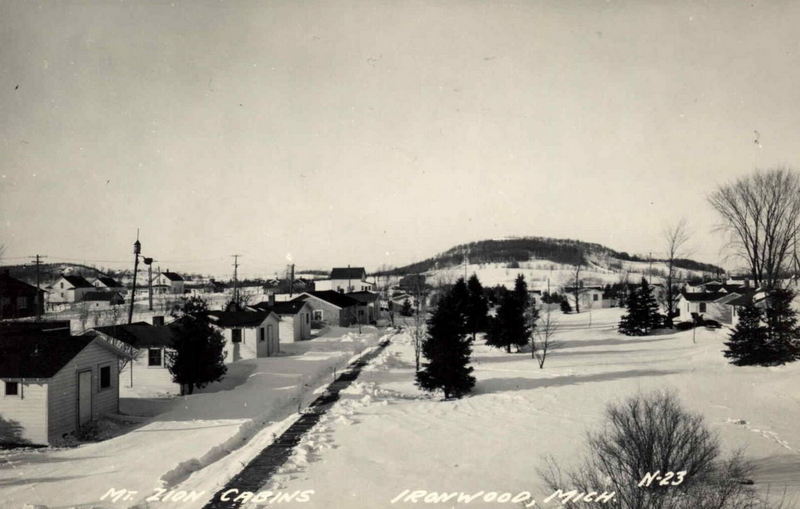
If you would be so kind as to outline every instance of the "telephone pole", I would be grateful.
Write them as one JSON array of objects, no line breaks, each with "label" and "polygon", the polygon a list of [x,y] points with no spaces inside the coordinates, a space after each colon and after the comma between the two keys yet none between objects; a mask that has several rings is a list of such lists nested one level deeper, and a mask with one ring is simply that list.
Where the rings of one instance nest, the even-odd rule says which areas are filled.
[{"label": "telephone pole", "polygon": [[151,311],[153,310],[153,302],[152,279],[152,268],[153,258],[149,257],[144,257],[143,261],[148,267],[148,310]]},{"label": "telephone pole", "polygon": [[136,287],[136,281],[138,268],[139,256],[141,252],[141,244],[139,240],[139,231],[137,228],[137,238],[134,244],[134,269],[133,276],[132,289],[129,312],[128,319],[128,324],[132,323],[134,307]]},{"label": "telephone pole", "polygon": [[233,292],[233,301],[237,307],[239,306],[238,289],[238,258],[243,255],[237,254],[233,254],[235,255],[231,255],[234,259],[234,278],[233,285],[234,283]]},{"label": "telephone pole", "polygon": [[291,299],[293,295],[293,289],[294,277],[295,265],[293,262],[289,267],[289,298]]},{"label": "telephone pole", "polygon": [[47,256],[37,254],[32,256],[36,257],[34,261],[36,268],[36,288],[37,290],[35,299],[36,313],[36,321],[40,321],[43,304],[41,301],[40,278],[40,266],[42,258],[47,258]]}]

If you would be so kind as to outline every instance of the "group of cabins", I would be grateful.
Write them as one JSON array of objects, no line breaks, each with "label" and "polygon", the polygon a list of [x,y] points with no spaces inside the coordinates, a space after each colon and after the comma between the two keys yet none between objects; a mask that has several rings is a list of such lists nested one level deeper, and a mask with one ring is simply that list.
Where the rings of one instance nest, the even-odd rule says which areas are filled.
[{"label": "group of cabins", "polygon": [[[0,321],[0,443],[52,444],[102,416],[119,412],[120,388],[157,388],[158,392],[178,394],[181,389],[172,380],[168,367],[169,358],[174,349],[175,328],[180,322],[165,323],[164,317],[154,316],[151,323],[144,322],[94,327],[79,335],[71,334],[69,321]],[[336,286],[337,290],[307,291],[283,301],[276,301],[274,293],[265,301],[251,305],[207,312],[207,319],[225,338],[225,363],[249,359],[271,357],[280,353],[282,344],[307,340],[312,337],[312,328],[373,323],[378,319],[379,301],[377,294],[361,288],[373,288],[362,271],[360,278],[351,280],[351,292],[345,294],[346,287]],[[0,279],[4,318],[18,318],[23,311],[33,306],[37,296],[37,289],[5,274]],[[80,276],[63,276],[49,289],[70,302],[79,302],[99,288],[108,291],[116,288],[113,281],[102,277],[93,285]],[[161,283],[177,281],[164,273]],[[42,303],[42,290],[38,290],[38,302]],[[331,276],[339,274],[335,268]]]}]

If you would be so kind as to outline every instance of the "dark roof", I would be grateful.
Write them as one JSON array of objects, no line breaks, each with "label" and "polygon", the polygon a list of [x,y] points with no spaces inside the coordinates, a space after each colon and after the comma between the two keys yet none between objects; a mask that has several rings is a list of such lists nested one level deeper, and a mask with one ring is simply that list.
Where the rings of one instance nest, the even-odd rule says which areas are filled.
[{"label": "dark roof", "polygon": [[120,302],[124,302],[124,300],[119,293],[106,291],[104,292],[87,292],[83,297],[82,301],[89,301],[110,302],[115,301]]},{"label": "dark roof", "polygon": [[90,343],[94,340],[94,337],[86,336],[73,337],[66,333],[29,333],[16,335],[0,337],[0,377],[7,378],[51,378]]},{"label": "dark roof", "polygon": [[[25,294],[36,295],[36,287],[25,282],[12,277],[9,275],[4,273],[0,273],[0,294],[11,293],[19,295],[20,294]],[[44,292],[44,290],[39,290],[40,292]]]},{"label": "dark roof", "polygon": [[63,320],[61,321],[6,321],[0,322],[0,338],[10,335],[15,335],[27,333],[46,332],[54,332],[59,331],[63,333],[68,334],[70,330],[70,320]]},{"label": "dark roof", "polygon": [[347,296],[352,298],[362,303],[368,303],[377,301],[379,297],[377,293],[370,292],[366,291],[361,291],[357,292],[351,292],[346,294]]},{"label": "dark roof", "polygon": [[690,302],[712,302],[731,294],[725,293],[716,292],[712,293],[708,292],[685,292],[681,294],[683,298]]},{"label": "dark roof", "polygon": [[168,271],[161,273],[171,281],[184,281],[184,280],[181,276],[176,273]]},{"label": "dark roof", "polygon": [[255,327],[261,324],[269,316],[269,311],[209,311],[208,315],[211,323],[220,327],[228,328],[243,327]]},{"label": "dark roof", "polygon": [[358,304],[360,302],[342,293],[331,290],[327,290],[325,291],[311,291],[305,292],[293,300],[305,300],[308,296],[312,296],[318,298],[336,306],[342,308],[353,306]]},{"label": "dark roof", "polygon": [[279,315],[293,315],[298,313],[305,304],[305,300],[292,300],[290,301],[284,301],[276,302],[272,305],[267,301],[261,302],[252,306],[253,307],[265,311],[272,311]]},{"label": "dark roof", "polygon": [[103,276],[96,278],[106,286],[110,288],[121,288],[124,286],[115,280],[109,277]]},{"label": "dark roof", "polygon": [[343,279],[360,280],[366,276],[366,270],[362,267],[347,267],[343,268],[332,268],[329,279]]},{"label": "dark roof", "polygon": [[173,344],[173,329],[168,326],[154,326],[146,322],[137,322],[130,324],[96,327],[91,330],[102,333],[136,348],[159,347],[171,347]]},{"label": "dark roof", "polygon": [[63,275],[62,277],[75,287],[78,288],[86,288],[88,287],[93,288],[94,286],[87,280],[83,276],[77,275]]}]

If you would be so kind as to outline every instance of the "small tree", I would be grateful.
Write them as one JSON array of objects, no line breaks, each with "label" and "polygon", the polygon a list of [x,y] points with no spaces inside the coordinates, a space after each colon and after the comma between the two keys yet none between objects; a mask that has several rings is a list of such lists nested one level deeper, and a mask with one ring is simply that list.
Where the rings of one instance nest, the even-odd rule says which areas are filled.
[{"label": "small tree", "polygon": [[488,307],[488,302],[485,295],[484,289],[475,273],[469,279],[467,285],[468,293],[466,310],[467,318],[467,329],[472,335],[473,342],[476,338],[476,333],[485,330],[487,321]]},{"label": "small tree", "polygon": [[400,312],[402,316],[408,317],[413,315],[413,310],[412,305],[409,299],[407,298],[403,301],[402,305],[401,310]]},{"label": "small tree", "polygon": [[731,363],[739,366],[761,364],[767,358],[768,342],[767,328],[763,324],[763,311],[752,303],[748,303],[738,311],[739,321],[725,344],[728,348],[724,352],[725,357],[731,359]]},{"label": "small tree", "polygon": [[774,289],[768,299],[769,305],[766,310],[765,317],[768,330],[768,362],[775,365],[782,364],[796,360],[800,351],[798,340],[800,333],[797,323],[797,314],[791,305],[795,295],[790,289]]},{"label": "small tree", "polygon": [[167,366],[172,376],[173,382],[181,385],[181,394],[192,394],[195,387],[202,388],[209,383],[222,379],[227,371],[224,361],[225,357],[225,341],[221,333],[210,324],[207,317],[207,303],[200,297],[194,296],[185,300],[181,309],[174,314],[177,318],[173,331],[173,350],[168,353]]},{"label": "small tree", "polygon": [[662,318],[658,311],[658,305],[652,293],[652,289],[645,279],[643,278],[640,286],[631,290],[628,295],[626,304],[627,306],[627,313],[621,317],[618,327],[619,332],[626,335],[637,336],[641,336],[648,335],[652,330],[661,326],[662,322]]},{"label": "small tree", "polygon": [[541,370],[544,366],[548,353],[558,347],[557,342],[552,338],[558,332],[558,321],[551,314],[549,305],[542,317],[537,316],[537,322],[531,337],[531,355],[538,363]]},{"label": "small tree", "polygon": [[572,309],[569,303],[566,299],[560,301],[560,308],[562,312],[562,313],[566,314],[571,313]]},{"label": "small tree", "polygon": [[427,336],[422,345],[422,352],[427,361],[416,374],[417,385],[424,390],[431,391],[442,390],[445,398],[460,397],[470,391],[474,385],[476,379],[470,374],[474,369],[469,365],[471,350],[471,341],[464,331],[465,316],[460,309],[460,305],[452,290],[442,296],[428,322]]}]

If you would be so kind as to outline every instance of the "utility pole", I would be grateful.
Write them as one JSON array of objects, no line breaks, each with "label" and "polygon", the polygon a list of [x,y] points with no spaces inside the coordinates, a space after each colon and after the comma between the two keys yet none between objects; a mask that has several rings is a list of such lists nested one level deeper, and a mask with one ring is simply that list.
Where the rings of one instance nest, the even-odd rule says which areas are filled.
[{"label": "utility pole", "polygon": [[289,295],[290,299],[292,298],[293,294],[293,285],[295,278],[294,274],[295,272],[295,265],[293,262],[290,266],[289,288]]},{"label": "utility pole", "polygon": [[45,258],[47,257],[37,254],[36,253],[34,262],[36,267],[36,288],[37,290],[35,299],[36,315],[36,321],[41,321],[41,311],[43,306],[43,302],[41,302],[40,277],[40,270],[41,258]]},{"label": "utility pole", "polygon": [[238,258],[243,255],[235,254],[231,256],[234,257],[234,281],[233,296],[233,300],[238,308],[239,305],[238,290]]},{"label": "utility pole", "polygon": [[649,262],[648,277],[652,279],[652,252],[649,252],[648,257]]},{"label": "utility pole", "polygon": [[143,261],[148,267],[148,310],[151,311],[153,310],[153,302],[152,279],[152,268],[153,258],[149,257],[144,257]]},{"label": "utility pole", "polygon": [[464,264],[464,279],[465,283],[467,281],[468,265],[468,250],[465,246],[463,254]]},{"label": "utility pole", "polygon": [[136,287],[136,282],[138,267],[139,256],[141,252],[141,244],[139,240],[139,231],[137,228],[137,238],[134,244],[134,269],[133,276],[132,289],[129,312],[128,319],[128,324],[132,323],[134,307]]}]

